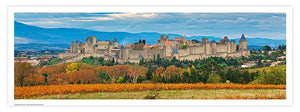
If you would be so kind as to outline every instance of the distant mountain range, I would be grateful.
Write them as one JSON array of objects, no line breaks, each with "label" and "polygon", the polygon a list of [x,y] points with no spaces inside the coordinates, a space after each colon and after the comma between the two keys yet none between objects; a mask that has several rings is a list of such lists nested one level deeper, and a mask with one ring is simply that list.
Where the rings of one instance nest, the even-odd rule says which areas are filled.
[{"label": "distant mountain range", "polygon": [[22,51],[36,51],[51,50],[55,50],[59,51],[66,50],[68,48],[70,48],[70,45],[66,44],[44,44],[34,43],[31,43],[27,44],[16,44],[14,47],[15,50]]},{"label": "distant mountain range", "polygon": [[[31,45],[36,46],[40,45],[44,46],[48,46],[48,44],[50,48],[62,47],[61,49],[65,49],[66,45],[70,44],[73,39],[74,43],[77,39],[83,42],[89,36],[95,36],[102,41],[108,39],[112,40],[116,37],[120,44],[124,44],[137,42],[141,39],[145,39],[147,43],[152,44],[156,44],[158,39],[160,38],[160,35],[169,35],[171,40],[177,36],[183,36],[178,34],[164,34],[153,32],[130,33],[126,32],[104,32],[91,30],[71,28],[44,28],[28,25],[15,21],[14,23],[15,33],[14,31],[15,43],[15,49],[37,49],[40,47],[34,47],[30,48]],[[273,47],[277,47],[279,45],[285,44],[287,40],[279,40],[263,38],[246,38],[248,42],[248,46],[255,46],[255,48],[266,45]],[[219,41],[223,38],[219,38],[211,36],[192,36],[190,37],[185,37],[188,39],[196,39],[201,41],[203,37],[204,38],[208,38],[209,41],[213,39]],[[238,39],[234,39],[238,44]],[[48,47],[43,47],[46,48]]]}]

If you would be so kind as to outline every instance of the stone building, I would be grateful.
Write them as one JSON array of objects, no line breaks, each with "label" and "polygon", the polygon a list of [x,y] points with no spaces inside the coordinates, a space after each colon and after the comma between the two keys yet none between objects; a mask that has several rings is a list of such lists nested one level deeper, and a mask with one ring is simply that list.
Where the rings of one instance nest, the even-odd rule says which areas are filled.
[{"label": "stone building", "polygon": [[165,35],[161,35],[159,40],[157,40],[157,44],[150,45],[148,44],[144,44],[140,45],[141,43],[138,44],[139,46],[137,50],[135,45],[119,45],[116,37],[112,42],[109,40],[101,41],[99,40],[97,41],[95,36],[90,37],[90,36],[86,39],[84,43],[76,41],[76,44],[72,41],[69,50],[68,48],[65,52],[59,53],[59,58],[63,59],[65,62],[69,62],[80,61],[82,58],[91,56],[96,57],[104,57],[105,60],[109,60],[114,59],[120,63],[129,62],[133,62],[138,63],[141,58],[147,60],[151,59],[159,54],[161,58],[167,59],[171,59],[174,57],[180,60],[190,60],[201,59],[209,57],[233,57],[250,56],[250,51],[247,47],[247,41],[243,33],[239,41],[239,48],[237,49],[236,41],[232,39],[230,41],[226,35],[220,42],[216,42],[214,39],[210,41],[206,38],[202,38],[202,41],[198,43],[192,42],[191,40],[187,40],[185,36],[183,37],[177,37],[173,40],[169,39],[169,36]]}]

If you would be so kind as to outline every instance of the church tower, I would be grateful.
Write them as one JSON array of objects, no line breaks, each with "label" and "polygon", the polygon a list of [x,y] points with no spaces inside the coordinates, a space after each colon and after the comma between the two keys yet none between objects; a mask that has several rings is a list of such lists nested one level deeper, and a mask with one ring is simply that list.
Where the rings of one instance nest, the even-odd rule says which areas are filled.
[{"label": "church tower", "polygon": [[239,50],[247,50],[247,40],[245,38],[244,34],[242,34],[241,39],[239,41]]}]

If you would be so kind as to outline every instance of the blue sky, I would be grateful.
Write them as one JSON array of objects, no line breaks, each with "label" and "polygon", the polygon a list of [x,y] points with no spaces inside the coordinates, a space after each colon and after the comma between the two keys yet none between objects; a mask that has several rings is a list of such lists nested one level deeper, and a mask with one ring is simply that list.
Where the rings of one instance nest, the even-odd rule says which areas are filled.
[{"label": "blue sky", "polygon": [[76,28],[110,32],[128,32],[132,33],[145,32],[171,33],[190,36],[210,36],[221,37],[228,36],[231,38],[240,38],[241,34],[245,34],[246,38],[254,38],[258,37],[262,38],[279,39],[286,39],[286,14],[282,13],[15,13],[15,21],[30,25],[46,28]]}]

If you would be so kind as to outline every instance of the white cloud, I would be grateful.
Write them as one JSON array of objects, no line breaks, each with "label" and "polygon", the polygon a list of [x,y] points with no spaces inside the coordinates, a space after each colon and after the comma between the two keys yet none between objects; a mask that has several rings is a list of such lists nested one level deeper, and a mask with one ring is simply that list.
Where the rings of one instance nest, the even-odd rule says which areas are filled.
[{"label": "white cloud", "polygon": [[151,18],[157,16],[157,14],[153,13],[121,13],[119,14],[105,14],[108,16],[121,19],[130,18]]},{"label": "white cloud", "polygon": [[61,24],[64,22],[52,21],[35,21],[29,22],[25,22],[19,21],[24,24],[34,25],[38,25],[51,24]]},{"label": "white cloud", "polygon": [[32,22],[27,22],[17,21],[24,24],[31,25],[34,23]]},{"label": "white cloud", "polygon": [[73,21],[96,21],[94,20],[70,20]]},{"label": "white cloud", "polygon": [[[45,15],[41,17],[37,16],[34,16],[26,18],[27,15],[18,17],[16,21],[20,20],[25,24],[35,25],[40,27],[55,28],[53,27],[74,28],[82,28],[99,31],[106,31],[113,32],[111,31],[132,32],[159,32],[183,34],[192,35],[198,35],[215,36],[223,38],[226,35],[233,38],[240,38],[241,34],[244,33],[249,35],[249,38],[259,37],[270,38],[285,38],[285,36],[280,34],[274,35],[270,35],[274,32],[285,34],[285,16],[277,14],[253,14],[249,13],[245,14],[233,13],[226,14],[220,13],[156,13],[109,13],[111,14],[103,13],[97,13],[93,14],[58,14],[53,16]],[[258,32],[265,32],[265,34],[254,34]]]},{"label": "white cloud", "polygon": [[113,20],[115,18],[107,17],[97,17],[94,19],[99,20]]},{"label": "white cloud", "polygon": [[110,20],[114,20],[114,18],[110,17],[80,17],[80,19],[76,20],[71,20],[74,21],[103,21]]},{"label": "white cloud", "polygon": [[246,21],[247,19],[248,18],[239,17],[235,20],[238,21]]}]

